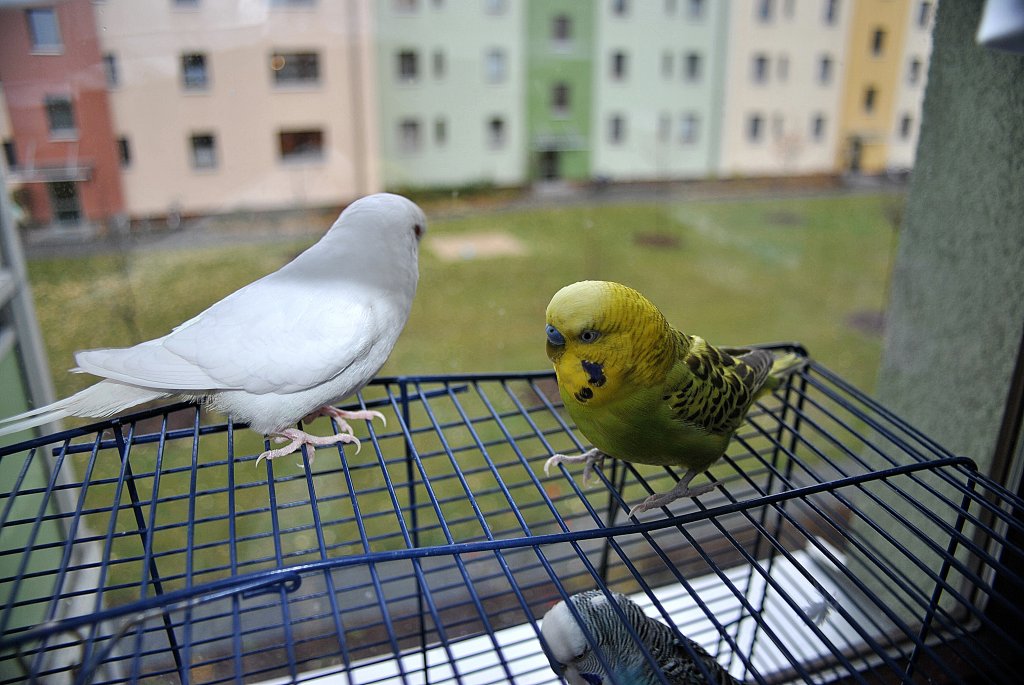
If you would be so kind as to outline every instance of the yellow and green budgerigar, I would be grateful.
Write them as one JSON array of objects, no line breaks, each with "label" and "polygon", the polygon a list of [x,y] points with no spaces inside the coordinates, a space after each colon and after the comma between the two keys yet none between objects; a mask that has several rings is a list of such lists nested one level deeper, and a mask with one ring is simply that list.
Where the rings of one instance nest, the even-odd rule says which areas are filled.
[{"label": "yellow and green budgerigar", "polygon": [[714,488],[714,483],[691,487],[691,480],[720,458],[755,399],[778,386],[782,376],[800,366],[802,359],[793,353],[777,357],[767,349],[715,347],[700,337],[675,330],[655,305],[634,289],[618,283],[603,281],[582,281],[564,287],[553,296],[546,310],[547,354],[553,364],[561,397],[569,414],[593,448],[579,456],[554,455],[545,462],[545,474],[558,463],[584,463],[584,484],[606,455],[639,464],[681,466],[688,470],[669,492],[653,494],[631,509],[630,515],[663,506],[681,497],[695,497]]}]

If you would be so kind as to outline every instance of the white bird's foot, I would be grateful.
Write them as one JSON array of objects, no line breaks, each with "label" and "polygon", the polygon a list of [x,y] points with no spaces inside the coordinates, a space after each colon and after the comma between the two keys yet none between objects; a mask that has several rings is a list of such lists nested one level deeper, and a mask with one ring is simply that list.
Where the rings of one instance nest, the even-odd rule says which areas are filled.
[{"label": "white bird's foot", "polygon": [[288,445],[281,448],[266,451],[259,455],[256,462],[257,467],[263,459],[272,460],[299,450],[305,444],[308,448],[308,455],[310,466],[314,462],[315,448],[339,443],[355,444],[357,455],[361,447],[360,441],[348,432],[341,433],[331,436],[321,437],[311,435],[297,429],[290,428],[271,434],[276,443],[290,441]]},{"label": "white bird's foot", "polygon": [[329,416],[335,420],[341,433],[346,433],[350,436],[354,434],[353,430],[346,420],[365,420],[372,421],[373,418],[379,418],[386,428],[386,417],[380,412],[372,410],[360,410],[352,411],[342,410],[329,405],[326,405],[304,417],[303,422],[310,422],[322,416]]},{"label": "white bird's foot", "polygon": [[633,517],[648,510],[663,507],[676,500],[685,497],[696,497],[704,494],[714,489],[717,483],[710,483],[692,488],[688,485],[700,472],[691,469],[686,472],[681,480],[669,492],[652,494],[639,504],[635,505],[628,513],[628,517]]},{"label": "white bird's foot", "polygon": [[545,462],[544,467],[545,475],[550,477],[550,469],[555,466],[562,463],[572,464],[585,463],[582,480],[584,487],[588,485],[593,474],[595,466],[600,467],[603,465],[603,461],[606,455],[596,448],[593,448],[577,456],[572,456],[561,454],[556,454],[552,456]]}]

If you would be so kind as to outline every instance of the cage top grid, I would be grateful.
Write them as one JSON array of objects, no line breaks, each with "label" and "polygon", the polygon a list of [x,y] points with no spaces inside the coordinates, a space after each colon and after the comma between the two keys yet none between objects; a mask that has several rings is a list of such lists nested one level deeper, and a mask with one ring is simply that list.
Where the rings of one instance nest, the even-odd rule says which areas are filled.
[{"label": "cage top grid", "polygon": [[554,602],[593,587],[630,594],[652,616],[699,643],[742,682],[968,682],[977,677],[1008,683],[1022,640],[1009,626],[1020,619],[1019,499],[813,361],[784,387],[757,405],[721,462],[704,475],[717,483],[713,493],[629,520],[629,503],[674,484],[680,473],[611,461],[589,489],[571,469],[545,478],[541,466],[550,453],[586,447],[563,413],[550,373],[427,376],[378,379],[359,396],[357,405],[384,411],[389,426],[361,425],[363,448],[319,449],[312,465],[306,455],[253,465],[266,444],[251,432],[185,405],[162,407],[0,449],[0,682],[233,682],[322,680],[367,683],[557,683],[538,644],[540,618]]}]

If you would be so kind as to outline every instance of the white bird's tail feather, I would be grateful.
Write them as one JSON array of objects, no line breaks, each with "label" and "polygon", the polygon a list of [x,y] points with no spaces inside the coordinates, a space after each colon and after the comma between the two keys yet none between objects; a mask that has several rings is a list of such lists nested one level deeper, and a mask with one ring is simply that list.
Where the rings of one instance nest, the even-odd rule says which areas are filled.
[{"label": "white bird's tail feather", "polygon": [[110,380],[104,380],[96,384],[57,402],[30,410],[21,414],[0,420],[0,436],[9,434],[72,416],[91,418],[104,418],[148,401],[169,397],[172,393],[159,391]]}]

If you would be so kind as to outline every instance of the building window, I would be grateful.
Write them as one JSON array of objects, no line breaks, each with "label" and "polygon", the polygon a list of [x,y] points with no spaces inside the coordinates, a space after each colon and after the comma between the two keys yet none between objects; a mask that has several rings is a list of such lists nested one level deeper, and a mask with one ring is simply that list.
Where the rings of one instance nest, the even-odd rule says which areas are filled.
[{"label": "building window", "polygon": [[908,70],[908,81],[909,85],[917,85],[920,80],[922,68],[922,61],[916,57],[911,59]]},{"label": "building window", "polygon": [[446,72],[446,63],[445,54],[442,49],[436,49],[433,54],[432,58],[433,72],[434,79],[440,79],[444,77]]},{"label": "building window", "polygon": [[611,116],[609,120],[608,137],[610,144],[619,144],[623,142],[625,138],[625,120],[623,116],[617,114]]},{"label": "building window", "polygon": [[273,6],[292,7],[310,7],[315,6],[316,0],[270,0],[270,4]]},{"label": "building window", "polygon": [[628,0],[612,0],[611,4],[612,6],[612,13],[617,16],[626,16],[629,11],[629,7]]},{"label": "building window", "polygon": [[864,90],[863,105],[864,112],[869,114],[874,112],[877,98],[877,89],[873,86],[869,86]]},{"label": "building window", "polygon": [[831,57],[827,55],[823,55],[819,60],[818,77],[819,84],[823,85],[827,85],[831,83],[832,79],[833,65],[833,61]]},{"label": "building window", "polygon": [[64,181],[47,183],[54,221],[59,224],[77,224],[81,219],[81,212],[77,188],[74,182]]},{"label": "building window", "polygon": [[323,131],[316,129],[281,131],[279,135],[279,147],[280,159],[285,162],[300,161],[318,161],[324,158]]},{"label": "building window", "polygon": [[418,79],[418,63],[417,52],[410,50],[403,50],[398,53],[397,60],[398,77],[401,82],[412,82]]},{"label": "building window", "polygon": [[776,140],[780,140],[784,137],[785,127],[784,117],[780,114],[775,114],[772,118],[772,129],[773,135]]},{"label": "building window", "polygon": [[783,11],[784,16],[788,19],[793,19],[795,12],[795,0],[784,0]]},{"label": "building window", "polygon": [[699,82],[702,78],[703,64],[701,54],[694,52],[689,52],[684,57],[684,68],[685,80],[692,83]]},{"label": "building window", "polygon": [[34,8],[25,10],[33,52],[38,53],[58,53],[62,51],[62,42],[55,8]]},{"label": "building window", "polygon": [[871,49],[872,55],[877,57],[883,55],[886,34],[885,30],[881,28],[876,28],[872,35]]},{"label": "building window", "polygon": [[73,104],[70,98],[66,96],[47,96],[45,100],[45,107],[48,121],[49,133],[51,137],[60,139],[73,138],[77,135]]},{"label": "building window", "polygon": [[657,129],[657,137],[660,142],[668,142],[671,135],[671,126],[672,124],[670,115],[666,113],[659,114]]},{"label": "building window", "polygon": [[572,22],[570,16],[561,14],[554,17],[552,21],[552,41],[556,47],[564,49],[572,40]]},{"label": "building window", "polygon": [[195,91],[196,90],[205,90],[208,86],[208,73],[205,54],[201,53],[188,53],[181,56],[183,86],[185,90]]},{"label": "building window", "polygon": [[913,120],[909,114],[904,114],[900,120],[899,135],[902,140],[908,140],[912,134]]},{"label": "building window", "polygon": [[551,111],[554,116],[564,116],[568,114],[570,106],[570,86],[564,82],[558,82],[552,87],[551,96]]},{"label": "building window", "polygon": [[130,144],[126,137],[121,137],[117,139],[117,145],[120,165],[123,169],[131,166],[132,158]]},{"label": "building window", "polygon": [[680,119],[680,143],[686,145],[690,145],[697,142],[699,134],[699,120],[697,114],[693,113],[684,113]]},{"label": "building window", "polygon": [[395,0],[393,2],[395,11],[399,13],[411,13],[417,11],[418,7],[418,0]]},{"label": "building window", "polygon": [[836,25],[838,18],[838,0],[824,0],[824,11],[823,20],[826,25],[831,26]]},{"label": "building window", "polygon": [[614,51],[611,56],[611,75],[614,80],[622,80],[626,78],[627,70],[627,55],[621,51]]},{"label": "building window", "polygon": [[785,82],[788,78],[789,59],[787,55],[780,55],[777,59],[777,77],[780,82]]},{"label": "building window", "polygon": [[499,48],[493,48],[487,51],[485,62],[485,78],[487,83],[500,83],[505,81],[507,74],[507,62],[504,50]]},{"label": "building window", "polygon": [[821,114],[817,114],[812,118],[811,127],[811,139],[817,142],[821,142],[824,138],[825,132],[825,117]]},{"label": "building window", "polygon": [[485,6],[487,13],[492,15],[503,14],[506,10],[506,0],[485,0]]},{"label": "building window", "polygon": [[115,55],[111,53],[103,54],[102,59],[106,81],[108,88],[116,88],[119,84],[119,74],[118,63]]},{"label": "building window", "polygon": [[215,139],[214,134],[195,134],[191,136],[191,153],[192,167],[195,169],[212,169],[217,167],[217,161]]},{"label": "building window", "polygon": [[756,7],[756,18],[763,23],[767,23],[771,21],[774,10],[774,0],[758,0]]},{"label": "building window", "polygon": [[422,144],[420,130],[420,124],[418,120],[409,118],[399,122],[399,151],[405,154],[411,154],[419,152]]},{"label": "building window", "polygon": [[3,141],[3,151],[6,164],[8,169],[16,169],[18,166],[18,159],[15,141],[9,139]]},{"label": "building window", "polygon": [[671,51],[667,51],[662,52],[661,67],[662,76],[666,79],[670,79],[672,77],[673,69],[674,56]]},{"label": "building window", "polygon": [[752,81],[757,84],[767,83],[769,66],[769,60],[767,56],[763,54],[758,54],[753,57],[752,66]]},{"label": "building window", "polygon": [[688,16],[691,20],[699,20],[703,19],[705,10],[705,4],[704,0],[689,0],[687,12]]},{"label": "building window", "polygon": [[271,67],[275,85],[310,85],[319,83],[320,78],[319,61],[319,55],[313,52],[285,53],[275,52],[271,59]]},{"label": "building window", "polygon": [[487,123],[487,136],[488,146],[492,149],[498,149],[504,147],[506,140],[506,127],[504,119],[500,117],[492,117]]},{"label": "building window", "polygon": [[438,146],[442,146],[446,144],[447,140],[447,123],[446,119],[438,117],[434,123],[434,134],[435,144]]},{"label": "building window", "polygon": [[174,5],[176,9],[193,9],[198,8],[199,0],[174,0]]},{"label": "building window", "polygon": [[753,114],[748,117],[747,136],[749,141],[754,143],[761,142],[763,135],[764,121],[762,116],[759,114]]},{"label": "building window", "polygon": [[929,26],[931,19],[933,4],[932,2],[926,0],[921,2],[920,2],[917,20],[918,27],[925,29]]}]

